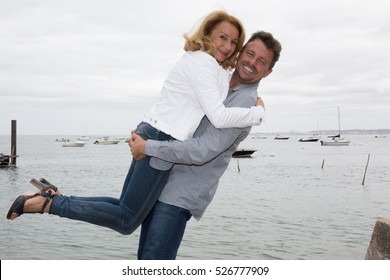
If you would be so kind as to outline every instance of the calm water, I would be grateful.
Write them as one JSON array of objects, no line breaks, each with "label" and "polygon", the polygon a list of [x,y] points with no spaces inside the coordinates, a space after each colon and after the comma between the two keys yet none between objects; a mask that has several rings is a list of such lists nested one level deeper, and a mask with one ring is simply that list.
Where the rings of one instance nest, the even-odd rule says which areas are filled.
[{"label": "calm water", "polygon": [[[190,221],[178,255],[178,259],[341,259],[364,259],[376,219],[390,218],[390,138],[376,138],[372,135],[351,136],[352,144],[347,147],[323,147],[318,143],[298,143],[299,136],[293,136],[288,140],[273,140],[273,136],[263,139],[248,138],[240,147],[258,149],[251,159],[233,159],[221,180],[217,195],[200,222]],[[93,139],[83,148],[63,148],[61,144],[54,141],[57,136],[18,136],[18,168],[0,168],[0,259],[136,259],[139,230],[129,236],[123,236],[111,230],[88,224],[48,215],[24,215],[13,222],[6,220],[5,216],[14,199],[23,191],[36,189],[29,183],[30,178],[45,177],[57,185],[64,194],[118,196],[131,159],[127,146],[123,141],[117,145],[105,146],[92,145]],[[0,152],[10,153],[10,136],[0,136]],[[362,182],[368,154],[371,155],[364,187]]]}]

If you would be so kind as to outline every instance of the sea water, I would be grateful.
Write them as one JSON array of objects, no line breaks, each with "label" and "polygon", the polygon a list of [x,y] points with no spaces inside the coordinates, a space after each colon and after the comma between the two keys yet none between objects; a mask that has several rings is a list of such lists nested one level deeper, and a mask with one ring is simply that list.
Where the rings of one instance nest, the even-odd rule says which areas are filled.
[{"label": "sea water", "polygon": [[[177,259],[240,259],[247,260],[260,259],[271,260],[276,259],[297,260],[301,259],[322,260],[357,260],[364,259],[375,223],[380,218],[390,218],[390,137],[376,138],[372,135],[352,135],[350,147],[321,147],[320,142],[308,143],[297,142],[301,136],[293,135],[287,140],[274,140],[274,135],[262,140],[250,135],[239,147],[257,150],[250,159],[233,159],[220,181],[219,188],[213,201],[200,221],[190,219]],[[0,168],[0,259],[135,259],[138,245],[139,229],[131,235],[125,236],[106,228],[45,214],[26,214],[13,221],[6,220],[7,212],[14,199],[24,191],[37,191],[30,183],[30,179],[44,177],[60,187],[61,192],[66,195],[93,196],[101,195],[118,197],[126,174],[132,159],[127,145],[122,141],[116,145],[93,145],[94,140],[90,140],[83,148],[65,148],[56,140],[65,136],[18,136],[17,167]],[[7,154],[10,149],[10,136],[0,136],[0,151]],[[368,158],[370,154],[364,185],[362,183]]]}]

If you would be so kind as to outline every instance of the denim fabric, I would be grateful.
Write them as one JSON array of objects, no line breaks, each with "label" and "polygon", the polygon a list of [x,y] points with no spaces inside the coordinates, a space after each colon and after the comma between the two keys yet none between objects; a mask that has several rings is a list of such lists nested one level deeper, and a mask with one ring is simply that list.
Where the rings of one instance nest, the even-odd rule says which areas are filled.
[{"label": "denim fabric", "polygon": [[[137,128],[136,133],[142,137],[143,139],[147,139],[162,140],[160,141],[175,139],[171,137],[161,137],[161,133],[160,131],[155,129],[150,125],[146,123],[141,123]],[[160,170],[168,170],[172,168],[173,167],[173,163],[172,162],[168,162],[154,157],[151,157],[149,163],[152,168]]]},{"label": "denim fabric", "polygon": [[[54,196],[51,204],[50,213],[61,217],[88,222],[93,224],[110,228],[122,234],[131,234],[144,220],[156,202],[160,194],[168,179],[170,169],[166,170],[158,170],[151,167],[149,163],[151,158],[147,157],[137,161],[133,160],[125,180],[120,198],[118,199],[110,197],[94,197]],[[166,140],[172,140],[171,136],[167,135],[160,131],[145,123],[141,123],[137,128],[137,133],[145,139]]]},{"label": "denim fabric", "polygon": [[187,221],[192,217],[188,210],[158,201],[157,202],[153,209],[145,220],[142,225],[141,233],[138,251],[138,259],[147,260],[173,260],[176,258],[177,252],[183,237]]}]

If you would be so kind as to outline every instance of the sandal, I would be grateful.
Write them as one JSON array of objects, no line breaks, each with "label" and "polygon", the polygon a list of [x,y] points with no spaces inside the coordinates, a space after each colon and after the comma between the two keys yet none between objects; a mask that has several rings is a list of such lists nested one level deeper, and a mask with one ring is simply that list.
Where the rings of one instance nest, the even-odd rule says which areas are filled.
[{"label": "sandal", "polygon": [[7,219],[11,219],[12,214],[14,213],[18,214],[18,217],[25,213],[35,213],[37,212],[24,212],[24,208],[26,201],[30,199],[38,196],[42,196],[46,198],[39,212],[38,213],[43,214],[46,207],[55,194],[52,194],[52,192],[50,189],[47,193],[43,190],[40,190],[42,191],[31,195],[26,195],[26,194],[18,196],[11,206],[7,214]]}]

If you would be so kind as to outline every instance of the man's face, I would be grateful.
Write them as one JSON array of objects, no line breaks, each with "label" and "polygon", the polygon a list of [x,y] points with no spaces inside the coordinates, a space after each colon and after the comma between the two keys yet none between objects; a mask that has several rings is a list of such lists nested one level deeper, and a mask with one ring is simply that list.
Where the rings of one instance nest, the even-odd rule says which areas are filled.
[{"label": "man's face", "polygon": [[241,51],[236,64],[235,73],[242,84],[256,83],[259,82],[261,79],[269,75],[273,71],[269,68],[273,58],[273,52],[267,49],[267,48],[261,40],[257,39],[253,41],[246,44],[245,48]]}]

